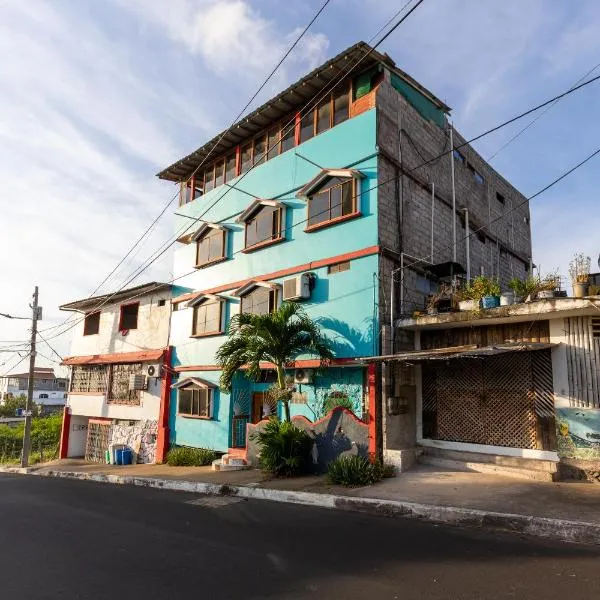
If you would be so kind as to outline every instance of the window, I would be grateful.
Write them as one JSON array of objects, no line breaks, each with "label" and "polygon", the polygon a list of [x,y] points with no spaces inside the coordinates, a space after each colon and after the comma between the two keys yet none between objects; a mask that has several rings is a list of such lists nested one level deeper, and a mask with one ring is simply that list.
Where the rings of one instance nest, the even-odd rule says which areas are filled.
[{"label": "window", "polygon": [[469,164],[468,163],[467,167],[471,172],[475,181],[479,184],[483,184],[484,183],[484,179],[482,175],[475,169],[473,165]]},{"label": "window", "polygon": [[345,262],[336,263],[328,266],[328,274],[333,274],[350,270],[350,262],[348,261],[343,261]]},{"label": "window", "polygon": [[477,236],[480,242],[485,245],[486,243],[486,237],[483,233],[479,232],[478,234],[477,232]]},{"label": "window", "polygon": [[266,143],[266,137],[262,137],[255,140],[254,145],[254,165],[257,165],[265,161]]},{"label": "window", "polygon": [[220,159],[215,165],[215,187],[221,186],[224,182],[224,177],[225,161]]},{"label": "window", "polygon": [[65,389],[66,385],[64,381],[58,381],[57,384],[58,389]]},{"label": "window", "polygon": [[166,302],[166,299],[159,299],[157,304],[158,304],[159,307],[161,307],[165,306]]},{"label": "window", "polygon": [[281,236],[281,208],[277,206],[262,205],[253,216],[246,221],[246,240],[245,247],[250,248],[259,244],[272,240],[278,240]]},{"label": "window", "polygon": [[281,154],[291,149],[295,146],[295,124],[289,124],[289,120],[283,123],[284,127],[282,131],[281,144]]},{"label": "window", "polygon": [[207,192],[215,188],[214,181],[214,166],[205,171],[204,180],[204,191]]},{"label": "window", "polygon": [[496,198],[500,203],[504,204],[505,202],[505,197],[501,194],[498,192],[496,192]]},{"label": "window", "polygon": [[97,312],[90,313],[85,316],[84,325],[84,329],[83,336],[91,335],[99,334],[100,314],[101,314],[98,310]]},{"label": "window", "polygon": [[300,131],[300,144],[310,139],[314,136],[314,113],[312,110],[310,113],[305,115],[301,118]]},{"label": "window", "polygon": [[453,152],[454,159],[464,164],[465,162],[465,158],[463,154],[458,150],[454,149]]},{"label": "window", "polygon": [[269,160],[279,154],[279,149],[280,131],[278,127],[277,127],[269,131],[268,138],[268,146],[267,151]]},{"label": "window", "polygon": [[341,123],[349,118],[349,94],[347,89],[342,91],[337,91],[334,95],[334,105],[333,126],[337,125]]},{"label": "window", "polygon": [[252,167],[253,147],[252,143],[251,143],[241,149],[241,174],[247,172]]},{"label": "window", "polygon": [[237,175],[237,164],[236,155],[235,153],[227,157],[226,161],[225,172],[225,181],[228,182],[234,179]]},{"label": "window", "polygon": [[130,377],[133,375],[143,375],[142,363],[130,363],[128,364],[115,364],[110,366],[110,370],[108,394],[108,402],[116,404],[139,405],[141,401],[141,390],[130,390]]},{"label": "window", "polygon": [[331,127],[331,99],[327,97],[320,105],[317,110],[317,114],[316,129],[317,134],[327,130]]},{"label": "window", "polygon": [[108,367],[105,365],[78,365],[73,367],[71,379],[71,392],[87,393],[94,392],[101,394],[105,392],[107,384]]},{"label": "window", "polygon": [[331,177],[324,185],[324,187],[308,197],[308,229],[343,217],[352,215],[357,212],[357,207],[354,189],[355,187],[353,178],[347,178]]},{"label": "window", "polygon": [[196,266],[202,266],[225,258],[225,248],[226,232],[224,229],[210,228],[204,236],[197,241]]},{"label": "window", "polygon": [[48,399],[49,397],[50,396],[46,393],[41,393],[40,395],[39,393],[39,398],[42,399]]},{"label": "window", "polygon": [[124,331],[133,329],[137,329],[138,313],[139,307],[139,303],[134,303],[130,304],[121,306],[120,312],[119,331]]},{"label": "window", "polygon": [[189,386],[178,390],[178,414],[185,416],[197,417],[210,419],[212,416],[213,394],[213,389],[196,386]]},{"label": "window", "polygon": [[219,300],[208,300],[198,305],[194,306],[193,311],[193,320],[192,335],[199,336],[219,334],[223,332],[222,323],[222,313],[223,301]]},{"label": "window", "polygon": [[277,297],[277,290],[261,286],[257,286],[252,290],[241,298],[241,309],[242,313],[261,315],[269,314],[276,309]]}]

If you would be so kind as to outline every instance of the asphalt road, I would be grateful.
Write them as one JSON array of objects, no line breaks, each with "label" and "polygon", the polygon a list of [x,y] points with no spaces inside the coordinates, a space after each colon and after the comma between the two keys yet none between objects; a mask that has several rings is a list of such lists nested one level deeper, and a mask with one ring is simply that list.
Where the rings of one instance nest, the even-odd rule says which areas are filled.
[{"label": "asphalt road", "polygon": [[352,600],[356,599],[447,600],[600,598],[600,549],[434,525],[420,522],[233,498],[202,498],[182,493],[39,477],[0,475],[0,597],[12,600],[96,599],[143,600],[191,599],[228,600],[264,598]]}]

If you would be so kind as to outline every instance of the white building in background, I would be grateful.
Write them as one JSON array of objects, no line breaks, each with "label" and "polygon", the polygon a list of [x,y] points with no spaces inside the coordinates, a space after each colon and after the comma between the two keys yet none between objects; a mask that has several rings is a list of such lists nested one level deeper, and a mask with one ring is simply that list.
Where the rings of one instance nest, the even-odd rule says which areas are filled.
[{"label": "white building in background", "polygon": [[[50,368],[36,367],[34,373],[34,383],[33,398],[34,402],[50,410],[54,407],[59,407],[64,406],[67,398],[68,378],[59,377],[55,375],[54,370]],[[28,372],[23,373],[11,374],[0,378],[0,403],[4,404],[7,398],[16,397],[23,395],[27,396],[28,386]]]},{"label": "white building in background", "polygon": [[70,355],[63,363],[71,367],[71,381],[63,422],[60,457],[84,457],[88,460],[102,462],[108,449],[117,444],[123,444],[133,450],[138,462],[152,462],[163,460],[169,437],[168,424],[168,413],[163,414],[163,406],[168,407],[170,354],[168,345],[171,304],[171,285],[154,282],[123,290],[115,294],[92,297],[62,305],[60,310],[80,312],[74,331]]}]

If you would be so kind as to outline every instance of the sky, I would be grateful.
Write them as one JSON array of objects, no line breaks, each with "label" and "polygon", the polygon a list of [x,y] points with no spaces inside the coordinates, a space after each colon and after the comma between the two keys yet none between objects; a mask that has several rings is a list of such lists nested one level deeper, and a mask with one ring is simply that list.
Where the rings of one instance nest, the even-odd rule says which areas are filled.
[{"label": "sky", "polygon": [[[57,337],[51,328],[69,316],[57,307],[71,300],[119,289],[171,234],[173,205],[121,267],[97,289],[176,192],[173,185],[156,179],[156,172],[197,148],[228,126],[321,5],[319,1],[243,0],[0,0],[0,269],[0,312],[28,317],[33,286],[38,285],[44,313],[40,328],[54,349],[41,342],[37,365],[57,367],[58,355],[69,355],[70,333]],[[596,0],[561,2],[538,0],[426,0],[380,47],[403,69],[451,106],[454,125],[469,138],[567,89],[598,65],[590,76],[600,74],[600,17]],[[600,146],[600,80],[560,101],[492,159],[491,164],[526,196],[533,194]],[[600,249],[600,212],[597,208],[600,156],[531,203],[534,259],[544,273],[558,268],[566,278],[569,261],[577,251],[591,255],[594,269]],[[368,41],[401,6],[390,0],[332,0],[253,105],[251,110],[321,63],[359,40]],[[28,337],[28,321],[0,318],[0,374],[28,367],[12,350]],[[475,146],[485,159],[493,156],[529,119],[482,139]],[[171,279],[168,252],[131,283]]]}]

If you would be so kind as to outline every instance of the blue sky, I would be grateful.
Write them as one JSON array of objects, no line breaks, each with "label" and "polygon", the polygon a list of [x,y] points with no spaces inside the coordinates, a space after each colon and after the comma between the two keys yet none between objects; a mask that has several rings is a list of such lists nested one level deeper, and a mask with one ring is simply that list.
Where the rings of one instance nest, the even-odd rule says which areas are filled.
[{"label": "blue sky", "polygon": [[[57,305],[89,294],[111,270],[174,193],[172,185],[156,180],[155,172],[202,144],[228,125],[322,2],[285,2],[278,0],[52,0],[0,0],[0,178],[1,184],[0,286],[4,291],[0,311],[25,316],[32,289],[38,283],[45,312],[44,328],[66,318]],[[600,17],[595,0],[552,2],[541,0],[426,0],[381,47],[405,70],[453,107],[454,124],[464,136],[472,136],[564,90],[600,62]],[[532,194],[600,145],[599,81],[564,99],[492,160],[492,164],[526,195]],[[570,257],[579,250],[593,256],[593,266],[600,251],[600,211],[596,210],[600,162],[598,158],[531,204],[535,260],[545,272],[558,266],[566,277]],[[256,103],[260,103],[326,59],[359,40],[368,40],[398,9],[399,3],[385,0],[333,0]],[[100,291],[115,290],[171,233],[171,218],[162,219],[135,255]],[[485,158],[493,155],[526,121],[481,140],[476,147]],[[25,340],[27,323],[0,319],[0,348],[6,340]],[[136,280],[170,279],[169,255]],[[51,341],[62,355],[69,353],[69,334]],[[0,374],[17,361],[15,355],[0,352]],[[42,345],[41,352],[51,357],[51,351]]]}]

